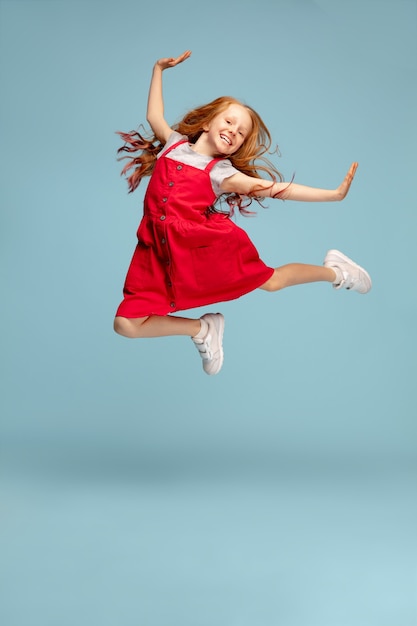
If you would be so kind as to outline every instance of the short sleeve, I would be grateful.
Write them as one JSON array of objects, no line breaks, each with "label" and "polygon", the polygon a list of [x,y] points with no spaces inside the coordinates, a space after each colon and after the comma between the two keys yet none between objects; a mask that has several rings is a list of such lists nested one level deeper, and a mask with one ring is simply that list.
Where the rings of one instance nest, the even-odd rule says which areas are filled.
[{"label": "short sleeve", "polygon": [[213,190],[217,197],[218,197],[224,193],[221,189],[221,185],[225,179],[230,177],[239,172],[231,163],[229,159],[224,159],[215,164],[210,173]]}]

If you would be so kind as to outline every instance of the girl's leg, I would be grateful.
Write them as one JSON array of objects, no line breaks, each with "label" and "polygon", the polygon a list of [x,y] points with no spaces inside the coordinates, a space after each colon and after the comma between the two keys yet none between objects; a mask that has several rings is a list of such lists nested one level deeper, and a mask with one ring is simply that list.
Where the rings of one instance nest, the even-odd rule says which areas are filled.
[{"label": "girl's leg", "polygon": [[336,289],[344,288],[364,294],[369,292],[372,286],[371,278],[366,270],[341,252],[337,250],[328,250],[322,266],[293,263],[276,268],[272,276],[261,288],[270,291],[276,291],[290,286],[321,281],[331,282]]},{"label": "girl's leg", "polygon": [[199,332],[201,327],[201,323],[200,319],[193,319],[178,317],[152,315],[148,317],[138,318],[128,318],[117,316],[114,321],[114,330],[121,335],[130,338],[146,338],[167,336],[180,335],[195,337]]},{"label": "girl's leg", "polygon": [[223,315],[219,313],[204,314],[200,319],[194,319],[178,317],[153,315],[141,318],[128,318],[116,316],[114,322],[114,328],[117,333],[129,338],[146,338],[179,335],[183,335],[191,337],[203,361],[203,370],[210,375],[218,374],[223,364],[223,351],[222,344],[224,325]]},{"label": "girl's leg", "polygon": [[324,281],[332,283],[336,280],[336,272],[330,267],[310,265],[297,263],[292,263],[274,269],[274,273],[269,280],[260,287],[268,291],[277,291],[287,287],[302,284]]}]

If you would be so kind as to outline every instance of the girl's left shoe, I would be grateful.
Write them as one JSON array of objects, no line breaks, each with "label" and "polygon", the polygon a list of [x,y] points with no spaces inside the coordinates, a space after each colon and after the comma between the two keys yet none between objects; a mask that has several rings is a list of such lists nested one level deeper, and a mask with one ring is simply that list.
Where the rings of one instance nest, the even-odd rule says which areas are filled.
[{"label": "girl's left shoe", "polygon": [[361,294],[365,294],[369,292],[372,286],[372,281],[367,271],[341,252],[336,250],[328,251],[324,261],[324,266],[334,269],[341,278],[332,286],[336,289],[345,288],[349,290],[356,291]]},{"label": "girl's left shoe", "polygon": [[203,362],[203,370],[209,375],[214,375],[219,372],[223,364],[224,357],[222,344],[224,329],[224,316],[220,313],[202,315],[208,326],[208,330],[206,335],[203,339],[191,338],[200,354]]}]

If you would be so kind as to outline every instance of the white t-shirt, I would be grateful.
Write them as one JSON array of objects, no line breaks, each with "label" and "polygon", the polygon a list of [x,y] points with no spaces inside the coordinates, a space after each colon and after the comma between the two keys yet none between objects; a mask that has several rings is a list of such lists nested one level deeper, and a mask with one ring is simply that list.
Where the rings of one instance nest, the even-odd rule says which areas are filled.
[{"label": "white t-shirt", "polygon": [[[190,165],[199,169],[204,170],[213,157],[207,155],[203,155],[194,151],[187,141],[173,149],[166,157],[171,158],[179,161],[187,165]],[[213,166],[210,172],[210,177],[214,193],[218,197],[224,193],[221,189],[222,182],[227,178],[239,172],[231,163],[229,159],[222,159]],[[158,153],[158,159],[166,150],[179,141],[188,138],[173,130],[161,152]]]}]

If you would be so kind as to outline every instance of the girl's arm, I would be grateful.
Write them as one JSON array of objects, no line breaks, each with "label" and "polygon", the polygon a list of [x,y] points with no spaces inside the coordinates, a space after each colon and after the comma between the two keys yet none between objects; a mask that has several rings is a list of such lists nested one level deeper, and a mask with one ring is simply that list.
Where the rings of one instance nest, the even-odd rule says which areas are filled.
[{"label": "girl's arm", "polygon": [[354,162],[351,166],[343,181],[337,188],[332,190],[315,188],[293,183],[283,183],[279,182],[273,183],[267,180],[254,178],[241,173],[238,173],[224,180],[221,187],[225,193],[238,193],[243,195],[261,197],[277,197],[284,200],[291,200],[313,202],[339,201],[344,199],[348,192],[359,163]]},{"label": "girl's arm", "polygon": [[173,67],[187,59],[192,54],[189,50],[176,58],[164,58],[160,59],[156,62],[154,67],[148,96],[147,115],[147,120],[151,127],[155,135],[161,142],[165,144],[169,136],[172,132],[172,129],[166,121],[164,117],[164,109],[162,85],[162,74],[163,70]]}]

